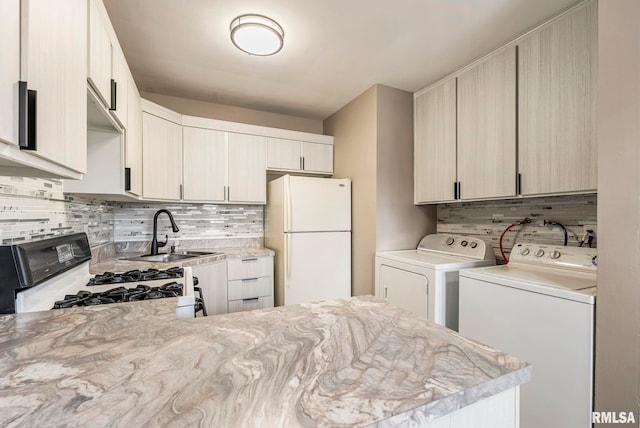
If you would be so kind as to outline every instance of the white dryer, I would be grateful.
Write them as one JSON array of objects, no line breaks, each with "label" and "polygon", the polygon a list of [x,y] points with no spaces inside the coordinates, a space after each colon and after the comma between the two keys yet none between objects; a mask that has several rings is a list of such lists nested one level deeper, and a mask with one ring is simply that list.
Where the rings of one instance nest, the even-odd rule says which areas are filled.
[{"label": "white dryer", "polygon": [[532,244],[516,244],[507,265],[460,271],[460,334],[525,360],[532,365],[532,380],[520,388],[520,427],[525,428],[553,427],[582,428],[591,426],[593,391],[594,312],[596,289],[596,249]]},{"label": "white dryer", "polygon": [[391,303],[408,310],[417,315],[457,331],[458,327],[458,273],[460,269],[495,265],[496,261],[492,246],[486,242],[476,237],[447,234],[433,234],[423,237],[416,250],[377,252],[375,262],[375,294]]}]

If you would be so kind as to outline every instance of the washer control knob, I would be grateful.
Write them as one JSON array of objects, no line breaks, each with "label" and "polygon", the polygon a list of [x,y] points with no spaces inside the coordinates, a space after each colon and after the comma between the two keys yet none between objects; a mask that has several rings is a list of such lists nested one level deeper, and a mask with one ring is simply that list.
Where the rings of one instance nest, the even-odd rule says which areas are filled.
[{"label": "washer control knob", "polygon": [[462,247],[466,247],[468,245],[468,241],[464,240],[462,242],[461,240],[461,245]]},{"label": "washer control knob", "polygon": [[561,253],[559,251],[555,250],[548,256],[552,259],[559,259],[561,255]]},{"label": "washer control knob", "polygon": [[529,254],[530,253],[530,249],[526,247],[521,250],[520,249],[520,254],[523,256],[525,256]]},{"label": "washer control knob", "polygon": [[545,253],[546,252],[542,249],[538,249],[534,254],[536,257],[542,257]]},{"label": "washer control knob", "polygon": [[475,241],[473,241],[469,244],[471,248],[475,249],[478,245],[479,244]]},{"label": "washer control knob", "polygon": [[450,237],[446,239],[445,243],[450,246],[451,245],[455,242],[454,238]]},{"label": "washer control knob", "polygon": [[597,255],[596,255],[592,257],[591,262],[593,266],[597,266]]}]

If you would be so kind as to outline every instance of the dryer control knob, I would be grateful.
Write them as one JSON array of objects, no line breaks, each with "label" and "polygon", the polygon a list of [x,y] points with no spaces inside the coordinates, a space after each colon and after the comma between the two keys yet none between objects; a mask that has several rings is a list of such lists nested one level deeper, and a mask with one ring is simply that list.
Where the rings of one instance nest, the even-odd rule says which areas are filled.
[{"label": "dryer control knob", "polygon": [[468,241],[464,240],[462,242],[461,240],[461,245],[462,247],[466,247],[468,245]]},{"label": "dryer control knob", "polygon": [[550,255],[549,257],[552,259],[559,259],[561,255],[560,251],[554,250]]},{"label": "dryer control knob", "polygon": [[523,256],[525,256],[529,254],[530,253],[530,249],[526,247],[521,250],[520,249],[520,254]]},{"label": "dryer control knob", "polygon": [[450,246],[451,245],[455,242],[454,238],[450,237],[446,239],[445,243]]},{"label": "dryer control knob", "polygon": [[473,241],[469,244],[471,248],[475,249],[478,245],[479,244],[475,241]]},{"label": "dryer control knob", "polygon": [[546,252],[542,249],[539,249],[533,254],[537,257],[542,257],[545,253]]}]

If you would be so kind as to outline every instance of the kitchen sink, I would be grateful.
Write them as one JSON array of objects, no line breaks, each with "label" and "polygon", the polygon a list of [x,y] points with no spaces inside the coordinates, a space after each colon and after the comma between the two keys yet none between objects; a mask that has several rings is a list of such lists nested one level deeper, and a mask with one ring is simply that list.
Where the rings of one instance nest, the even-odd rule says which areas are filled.
[{"label": "kitchen sink", "polygon": [[217,252],[191,251],[181,251],[183,252],[168,253],[170,254],[165,253],[154,255],[145,255],[126,258],[122,260],[133,261],[139,261],[154,262],[167,263],[172,262],[204,256],[215,255],[219,255],[223,253]]}]

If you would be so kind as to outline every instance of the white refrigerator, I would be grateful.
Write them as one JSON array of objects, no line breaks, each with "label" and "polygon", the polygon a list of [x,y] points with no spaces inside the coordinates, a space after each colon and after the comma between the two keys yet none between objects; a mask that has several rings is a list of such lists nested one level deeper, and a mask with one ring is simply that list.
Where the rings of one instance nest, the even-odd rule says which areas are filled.
[{"label": "white refrigerator", "polygon": [[304,177],[285,175],[268,183],[265,219],[265,246],[275,251],[275,305],[279,306],[350,297],[351,293],[351,180]]}]

